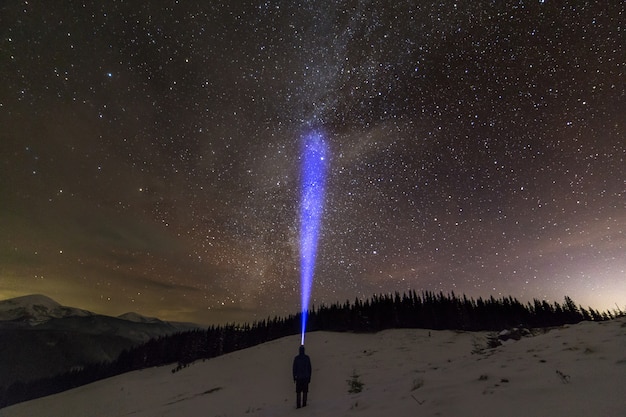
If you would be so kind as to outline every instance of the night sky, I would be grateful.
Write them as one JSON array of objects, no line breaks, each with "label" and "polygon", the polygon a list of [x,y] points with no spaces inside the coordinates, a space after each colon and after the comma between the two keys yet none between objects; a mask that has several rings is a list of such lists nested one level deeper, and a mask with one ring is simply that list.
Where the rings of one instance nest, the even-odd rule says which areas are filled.
[{"label": "night sky", "polygon": [[112,315],[133,311],[163,319],[212,323],[252,321],[300,311],[298,224],[302,138],[314,130],[325,135],[329,150],[325,201],[311,301],[317,305],[397,291],[422,290],[486,297],[513,296],[525,302],[534,298],[561,302],[566,294],[582,305],[605,310],[626,306],[626,13],[623,1],[282,1],[3,1],[0,10],[0,299],[35,293],[48,295],[60,303]]}]

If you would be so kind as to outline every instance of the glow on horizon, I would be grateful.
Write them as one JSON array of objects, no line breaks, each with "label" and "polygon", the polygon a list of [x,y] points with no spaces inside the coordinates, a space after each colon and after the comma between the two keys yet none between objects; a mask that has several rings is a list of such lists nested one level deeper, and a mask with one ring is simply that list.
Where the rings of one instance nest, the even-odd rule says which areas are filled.
[{"label": "glow on horizon", "polygon": [[319,232],[323,210],[326,166],[328,149],[322,133],[314,131],[304,137],[302,153],[301,178],[300,223],[300,235],[299,239],[300,249],[300,265],[302,305],[301,344],[304,345],[305,332],[316,258]]}]

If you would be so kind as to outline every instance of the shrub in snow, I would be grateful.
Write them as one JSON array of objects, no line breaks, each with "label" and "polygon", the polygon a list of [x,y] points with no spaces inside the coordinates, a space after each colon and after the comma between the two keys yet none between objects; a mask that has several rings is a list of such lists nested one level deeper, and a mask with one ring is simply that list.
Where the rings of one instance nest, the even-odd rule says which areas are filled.
[{"label": "shrub in snow", "polygon": [[525,328],[519,328],[514,328],[501,331],[498,335],[498,339],[505,341],[511,339],[515,340],[519,340],[523,337],[530,336],[531,332]]},{"label": "shrub in snow", "polygon": [[561,380],[562,383],[566,384],[570,382],[570,376],[558,370],[556,370],[557,375],[558,375]]},{"label": "shrub in snow", "polygon": [[411,391],[414,391],[420,388],[424,385],[424,380],[420,378],[418,378],[413,380],[413,383]]},{"label": "shrub in snow", "polygon": [[356,373],[356,369],[355,371],[354,369],[350,379],[346,380],[349,386],[349,393],[358,393],[362,391],[364,385],[359,379],[360,376]]},{"label": "shrub in snow", "polygon": [[475,354],[484,354],[486,349],[492,349],[502,345],[497,334],[489,334],[486,338],[486,340],[482,338],[474,338],[472,342],[473,346],[472,353]]}]

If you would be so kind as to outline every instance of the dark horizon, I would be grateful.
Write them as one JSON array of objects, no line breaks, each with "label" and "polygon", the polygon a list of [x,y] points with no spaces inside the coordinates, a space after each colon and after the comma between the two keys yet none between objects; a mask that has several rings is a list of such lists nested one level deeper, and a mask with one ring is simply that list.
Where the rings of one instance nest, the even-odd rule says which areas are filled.
[{"label": "dark horizon", "polygon": [[[362,305],[372,303],[377,300],[389,298],[395,300],[398,295],[402,299],[407,297],[412,298],[416,296],[419,299],[425,300],[431,297],[437,298],[442,297],[446,299],[456,299],[460,301],[466,300],[472,304],[484,302],[489,303],[511,300],[526,308],[533,309],[538,303],[544,303],[553,308],[557,306],[575,306],[590,311],[595,311],[601,315],[606,313],[612,316],[622,316],[626,310],[626,305],[622,307],[616,303],[613,308],[602,309],[591,306],[579,304],[576,300],[565,294],[561,300],[543,300],[536,298],[529,300],[521,300],[511,295],[494,297],[494,295],[473,297],[452,292],[438,292],[409,290],[405,292],[376,293],[368,297],[338,300],[328,303],[312,304],[306,315],[322,310],[337,308],[353,308],[358,304]],[[207,327],[213,326],[244,325],[249,325],[275,319],[284,320],[293,319],[299,322],[302,313],[300,309],[296,311],[280,315],[270,315],[240,322],[228,321],[204,323],[196,322],[186,323]],[[117,318],[126,314],[138,314],[146,318],[154,318],[162,321],[177,322],[174,320],[169,320],[156,316],[149,316],[133,311],[129,311],[115,315],[106,314],[86,309],[76,305],[67,305],[59,303],[62,307],[75,308],[88,311],[93,314]],[[58,303],[58,301],[44,294],[31,294],[0,300],[0,302],[11,300],[22,297],[37,296],[43,296]]]}]

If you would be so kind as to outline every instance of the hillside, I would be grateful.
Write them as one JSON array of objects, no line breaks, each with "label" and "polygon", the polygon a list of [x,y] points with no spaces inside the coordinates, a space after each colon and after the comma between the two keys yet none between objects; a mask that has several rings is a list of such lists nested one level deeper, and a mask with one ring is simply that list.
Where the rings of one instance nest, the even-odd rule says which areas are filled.
[{"label": "hillside", "polygon": [[31,295],[0,301],[0,379],[0,390],[17,381],[26,382],[78,369],[87,364],[112,361],[117,358],[122,351],[154,338],[198,327],[194,325],[179,323],[171,323],[141,316],[135,313],[128,313],[117,318],[102,315],[76,308],[64,306],[43,295]]},{"label": "hillside", "polygon": [[[287,337],[209,360],[197,362],[178,372],[172,373],[173,365],[147,369],[118,376],[55,395],[12,406],[2,410],[4,417],[43,415],[54,416],[215,416],[438,416],[586,416],[623,417],[626,413],[626,318],[602,322],[588,322],[556,328],[491,349],[486,348],[488,333],[482,332],[435,331],[409,329],[384,331],[374,334],[315,332],[307,335],[306,348],[312,360],[314,373],[309,396],[310,406],[296,411],[294,388],[290,375],[291,360],[297,352],[299,336]],[[364,385],[361,393],[348,393],[348,381],[355,372]]]}]

